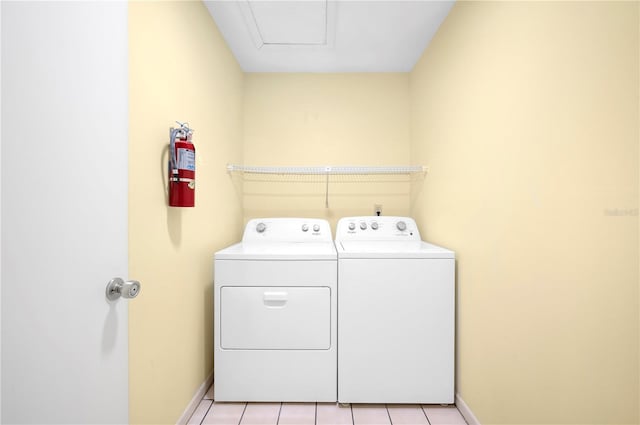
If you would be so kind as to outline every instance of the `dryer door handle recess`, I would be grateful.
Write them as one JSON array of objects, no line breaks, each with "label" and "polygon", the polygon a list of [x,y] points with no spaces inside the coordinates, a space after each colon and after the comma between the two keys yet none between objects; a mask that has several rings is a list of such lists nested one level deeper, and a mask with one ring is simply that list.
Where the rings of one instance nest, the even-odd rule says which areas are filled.
[{"label": "dryer door handle recess", "polygon": [[275,291],[267,291],[269,292],[264,292],[263,297],[263,301],[265,306],[269,308],[284,308],[288,300],[288,293],[283,291],[273,292]]}]

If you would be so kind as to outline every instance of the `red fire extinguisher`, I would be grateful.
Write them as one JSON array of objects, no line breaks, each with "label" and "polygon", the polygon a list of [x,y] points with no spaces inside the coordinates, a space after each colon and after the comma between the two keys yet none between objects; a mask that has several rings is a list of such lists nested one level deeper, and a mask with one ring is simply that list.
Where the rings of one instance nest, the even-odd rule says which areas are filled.
[{"label": "red fire extinguisher", "polygon": [[192,142],[192,138],[193,130],[188,127],[188,124],[179,123],[180,128],[170,128],[170,149],[169,172],[169,206],[176,207],[194,207],[195,201],[195,147]]}]

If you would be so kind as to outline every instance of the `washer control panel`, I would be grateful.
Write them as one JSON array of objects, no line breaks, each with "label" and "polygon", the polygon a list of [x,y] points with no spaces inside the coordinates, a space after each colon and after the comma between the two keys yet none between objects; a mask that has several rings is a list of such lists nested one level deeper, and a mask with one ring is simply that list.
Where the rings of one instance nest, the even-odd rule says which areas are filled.
[{"label": "washer control panel", "polygon": [[259,218],[251,219],[247,224],[243,236],[243,242],[253,242],[257,241],[274,242],[321,242],[332,241],[332,235],[330,226],[327,220],[320,219],[298,218]]},{"label": "washer control panel", "polygon": [[370,240],[421,240],[420,234],[414,220],[410,217],[380,216],[360,216],[358,217],[346,217],[339,220],[336,231],[336,240],[361,240],[365,241]]}]

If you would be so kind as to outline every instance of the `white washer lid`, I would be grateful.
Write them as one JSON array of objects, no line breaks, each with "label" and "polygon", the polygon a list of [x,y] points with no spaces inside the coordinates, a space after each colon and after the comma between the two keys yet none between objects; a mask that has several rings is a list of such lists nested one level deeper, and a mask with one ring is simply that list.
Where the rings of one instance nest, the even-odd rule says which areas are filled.
[{"label": "white washer lid", "polygon": [[401,259],[405,258],[409,259],[420,258],[424,259],[435,258],[455,258],[455,252],[423,241],[336,241],[336,246],[338,253],[338,258],[369,259]]},{"label": "white washer lid", "polygon": [[332,242],[246,242],[241,242],[224,249],[215,253],[215,260],[336,260],[337,256],[335,246]]}]

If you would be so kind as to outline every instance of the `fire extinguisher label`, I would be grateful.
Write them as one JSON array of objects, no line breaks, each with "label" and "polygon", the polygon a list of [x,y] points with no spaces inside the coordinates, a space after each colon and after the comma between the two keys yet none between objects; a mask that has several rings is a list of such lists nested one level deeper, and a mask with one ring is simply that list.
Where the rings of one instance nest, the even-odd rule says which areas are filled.
[{"label": "fire extinguisher label", "polygon": [[181,148],[177,148],[177,155],[178,159],[177,168],[185,170],[195,171],[195,152],[192,150]]}]

